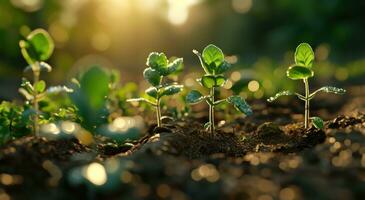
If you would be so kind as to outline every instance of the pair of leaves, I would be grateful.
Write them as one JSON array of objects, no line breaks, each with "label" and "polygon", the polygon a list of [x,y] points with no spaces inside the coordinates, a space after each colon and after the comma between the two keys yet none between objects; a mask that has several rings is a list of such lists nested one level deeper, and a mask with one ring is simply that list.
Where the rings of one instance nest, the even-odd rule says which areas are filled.
[{"label": "pair of leaves", "polygon": [[[239,111],[245,114],[246,115],[250,115],[254,112],[252,110],[245,100],[241,97],[237,95],[235,95],[227,98],[226,101],[231,104]],[[202,95],[199,91],[195,90],[191,90],[186,97],[186,102],[190,104],[195,104],[200,102],[207,98],[207,97]],[[212,102],[213,104],[217,104],[217,102]]]},{"label": "pair of leaves", "polygon": [[287,71],[287,75],[290,79],[295,80],[306,79],[314,76],[314,72],[312,71],[312,67],[314,60],[314,53],[310,45],[306,43],[300,43],[296,49],[295,54],[295,62],[296,64],[290,67]]},{"label": "pair of leaves", "polygon": [[226,78],[222,75],[205,75],[201,78],[196,80],[200,83],[200,84],[206,88],[210,89],[211,88],[215,87],[219,87],[223,86],[226,82]]},{"label": "pair of leaves", "polygon": [[23,56],[30,65],[31,65],[38,61],[44,61],[48,59],[52,54],[54,49],[54,43],[48,32],[43,29],[37,29],[33,31],[27,36],[26,40],[21,40],[19,43],[20,49],[21,47],[21,52]]},{"label": "pair of leaves", "polygon": [[[312,99],[317,93],[322,91],[328,93],[341,94],[339,95],[345,94],[346,90],[344,89],[331,86],[325,86],[323,87],[322,87],[311,94],[309,95],[308,99]],[[296,95],[299,99],[304,100],[305,100],[305,97],[297,93],[294,93],[288,90],[284,91],[282,91],[278,93],[277,92],[274,96],[267,99],[268,102],[272,102],[282,96],[285,96]]]},{"label": "pair of leaves", "polygon": [[[151,87],[145,90],[146,94],[151,97],[155,99],[158,99],[164,96],[170,96],[178,93],[182,91],[183,89],[183,85],[171,85],[158,89],[155,87]],[[133,98],[131,99],[127,99],[127,102],[138,102],[143,101],[148,103],[154,106],[156,106],[156,103],[149,100],[145,98]]]},{"label": "pair of leaves", "polygon": [[25,79],[23,79],[23,81],[21,85],[21,88],[19,88],[19,92],[28,100],[33,100],[35,95],[35,93],[39,94],[44,92],[46,88],[46,84],[45,81],[41,80],[35,83],[34,86],[28,81]]},{"label": "pair of leaves", "polygon": [[52,71],[52,67],[47,63],[42,61],[40,62],[36,62],[35,64],[29,65],[24,69],[24,72],[35,71],[43,71],[50,72]]},{"label": "pair of leaves", "polygon": [[182,67],[183,59],[184,58],[179,58],[175,59],[171,62],[167,59],[166,55],[163,53],[162,53],[153,52],[149,54],[146,64],[151,68],[159,72],[161,74],[159,75],[165,76],[169,75],[177,70]]},{"label": "pair of leaves", "polygon": [[183,60],[182,58],[178,58],[171,62],[170,63],[166,56],[164,53],[162,53],[153,52],[149,54],[146,64],[150,67],[144,70],[144,77],[151,85],[156,86],[160,85],[161,84],[161,80],[163,76],[167,76],[175,72],[179,69],[182,68]]},{"label": "pair of leaves", "polygon": [[202,66],[206,74],[210,74],[214,75],[218,74],[222,74],[230,68],[230,64],[226,61],[225,60],[224,55],[221,49],[216,46],[212,44],[211,44],[207,46],[206,46],[201,55],[198,51],[194,50],[193,49],[193,53],[194,53],[198,56]]},{"label": "pair of leaves", "polygon": [[162,98],[160,97],[166,96],[170,96],[178,93],[182,91],[183,89],[183,85],[171,85],[164,87],[158,90],[156,87],[151,87],[145,90],[146,94],[155,99]]}]

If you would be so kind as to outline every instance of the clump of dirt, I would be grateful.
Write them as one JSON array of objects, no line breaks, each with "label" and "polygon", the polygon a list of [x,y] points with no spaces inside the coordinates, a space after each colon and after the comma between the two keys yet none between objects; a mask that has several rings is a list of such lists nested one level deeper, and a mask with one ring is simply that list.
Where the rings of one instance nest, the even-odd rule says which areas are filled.
[{"label": "clump of dirt", "polygon": [[365,122],[365,115],[361,113],[357,113],[356,116],[347,116],[341,115],[336,118],[330,122],[328,124],[328,128],[336,129],[337,128],[344,128],[348,126],[354,125],[356,124]]},{"label": "clump of dirt", "polygon": [[41,137],[27,136],[13,141],[4,146],[0,150],[0,159],[2,164],[6,164],[16,166],[25,164],[33,162],[39,163],[43,160],[48,159],[52,159],[62,161],[66,161],[70,159],[70,157],[76,153],[88,152],[92,151],[89,148],[79,143],[78,139],[56,140],[51,141]]},{"label": "clump of dirt", "polygon": [[305,130],[302,123],[291,124],[283,126],[270,122],[263,123],[253,131],[247,133],[242,130],[235,132],[227,132],[225,128],[217,129],[213,135],[202,128],[201,124],[190,120],[182,120],[177,122],[168,124],[163,127],[153,129],[156,135],[145,138],[140,142],[144,145],[138,145],[138,148],[133,148],[133,152],[141,148],[145,151],[152,151],[158,154],[165,153],[176,155],[181,155],[193,158],[206,157],[213,154],[221,153],[228,157],[240,157],[249,152],[297,152],[305,148],[312,147],[325,141],[325,132],[314,128],[306,129]]}]

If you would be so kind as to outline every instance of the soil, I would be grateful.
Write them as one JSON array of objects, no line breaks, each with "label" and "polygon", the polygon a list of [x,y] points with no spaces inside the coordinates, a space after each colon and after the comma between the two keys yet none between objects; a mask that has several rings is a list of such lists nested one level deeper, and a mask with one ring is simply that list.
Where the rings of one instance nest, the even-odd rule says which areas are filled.
[{"label": "soil", "polygon": [[[362,92],[353,87],[347,96],[337,97],[324,95],[312,101],[312,114],[326,119],[324,130],[319,130],[314,128],[304,129],[301,112],[302,106],[299,101],[270,104],[262,101],[252,102],[255,115],[248,117],[240,117],[230,122],[226,122],[218,116],[217,122],[221,124],[213,136],[202,128],[202,123],[206,120],[205,116],[195,112],[195,116],[203,116],[199,118],[165,122],[164,126],[159,128],[152,124],[142,138],[127,145],[120,145],[113,143],[104,143],[94,146],[84,146],[75,139],[48,141],[46,139],[27,136],[9,143],[0,148],[0,199],[154,199],[278,199],[283,200],[306,199],[363,199],[365,195],[365,114],[365,99]],[[75,183],[72,178],[75,171],[93,162],[103,163],[106,169],[110,168],[111,163],[118,168],[117,172],[108,172],[108,184],[98,187],[87,181]]]}]

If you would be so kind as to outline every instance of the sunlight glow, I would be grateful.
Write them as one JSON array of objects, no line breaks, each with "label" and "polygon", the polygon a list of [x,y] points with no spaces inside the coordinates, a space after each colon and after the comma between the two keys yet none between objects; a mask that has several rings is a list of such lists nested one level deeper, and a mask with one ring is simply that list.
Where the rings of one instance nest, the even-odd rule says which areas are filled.
[{"label": "sunlight glow", "polygon": [[66,133],[66,134],[70,134],[72,133],[76,130],[76,126],[75,123],[68,121],[64,121],[66,122],[62,122],[61,127],[62,131]]},{"label": "sunlight glow", "polygon": [[45,133],[57,135],[60,133],[60,129],[58,128],[56,124],[52,123],[48,124],[46,124],[41,126],[41,131]]},{"label": "sunlight glow", "polygon": [[170,23],[178,26],[183,24],[187,21],[189,14],[189,8],[194,5],[200,2],[199,0],[168,0],[168,7],[169,5],[167,17]]},{"label": "sunlight glow", "polygon": [[43,0],[11,0],[11,2],[14,6],[24,10],[28,12],[33,12],[39,10],[43,5]]},{"label": "sunlight glow", "polygon": [[260,87],[259,83],[257,82],[259,81],[253,80],[249,82],[248,85],[248,89],[252,92],[256,92]]},{"label": "sunlight glow", "polygon": [[99,186],[105,184],[107,180],[107,176],[106,171],[103,165],[102,165],[98,163],[94,162],[95,163],[91,163],[86,169],[85,172],[85,177],[92,183]]},{"label": "sunlight glow", "polygon": [[239,13],[247,13],[252,8],[252,4],[253,4],[252,0],[232,0],[232,6],[235,11]]}]

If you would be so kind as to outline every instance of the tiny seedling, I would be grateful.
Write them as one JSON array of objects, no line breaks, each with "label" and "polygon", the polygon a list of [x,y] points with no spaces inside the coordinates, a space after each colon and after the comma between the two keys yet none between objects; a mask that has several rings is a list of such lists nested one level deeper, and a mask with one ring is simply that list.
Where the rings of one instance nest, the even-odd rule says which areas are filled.
[{"label": "tiny seedling", "polygon": [[224,73],[230,68],[230,64],[226,61],[222,50],[214,45],[210,44],[203,50],[202,54],[195,50],[192,52],[199,57],[201,65],[205,72],[205,75],[198,79],[197,80],[202,86],[206,88],[210,91],[208,95],[203,96],[199,91],[195,90],[190,91],[186,97],[187,103],[191,104],[195,104],[200,102],[204,100],[208,103],[209,107],[209,121],[203,126],[209,130],[211,134],[214,134],[215,129],[214,122],[214,108],[221,103],[225,102],[225,101],[231,104],[239,111],[247,115],[251,115],[252,111],[250,107],[242,97],[235,95],[229,97],[225,99],[217,100],[215,98],[215,93],[218,88],[223,86],[226,82],[226,78],[224,77]]},{"label": "tiny seedling", "polygon": [[323,120],[319,117],[310,117],[309,110],[310,112],[310,100],[319,92],[324,92],[338,94],[343,94],[347,91],[344,89],[331,86],[324,86],[310,94],[309,82],[309,78],[313,77],[314,75],[312,68],[314,60],[314,53],[310,45],[306,43],[301,43],[296,49],[294,57],[295,59],[295,64],[289,67],[286,73],[288,78],[295,80],[303,80],[305,88],[305,94],[304,96],[298,93],[296,93],[286,90],[287,91],[282,91],[278,93],[274,96],[269,98],[268,101],[272,102],[281,96],[295,95],[301,100],[305,101],[305,118],[304,125],[306,129],[309,127],[309,120],[311,119],[312,123],[315,127],[319,129],[323,128]]},{"label": "tiny seedling", "polygon": [[40,79],[40,75],[41,71],[45,71],[49,72],[53,69],[50,65],[45,62],[53,53],[54,45],[53,41],[49,34],[45,30],[41,29],[36,29],[31,32],[25,39],[20,41],[19,45],[21,49],[21,53],[28,64],[24,71],[31,71],[33,74],[33,84],[24,78],[21,87],[19,91],[27,100],[33,102],[34,115],[33,119],[34,123],[34,133],[37,137],[39,134],[39,126],[38,122],[39,118],[39,100],[45,96],[46,82]]},{"label": "tiny seedling", "polygon": [[160,127],[161,125],[161,98],[164,96],[170,96],[178,93],[182,91],[184,85],[179,85],[176,83],[164,83],[164,78],[174,73],[182,68],[183,63],[183,59],[181,58],[174,59],[173,61],[169,61],[164,53],[151,52],[148,56],[146,64],[149,67],[144,70],[143,75],[144,77],[152,86],[145,90],[145,92],[151,99],[145,98],[138,98],[128,99],[127,102],[136,102],[143,101],[148,103],[156,108],[157,126]]},{"label": "tiny seedling", "polygon": [[42,71],[50,72],[52,68],[49,64],[45,62],[52,55],[54,47],[53,41],[48,32],[43,29],[34,29],[23,41],[22,39],[19,43],[22,55],[28,64],[24,71],[25,72],[31,71],[33,75],[33,84],[24,77],[19,91],[24,97],[25,97],[27,101],[32,103],[34,112],[33,117],[33,125],[34,133],[37,137],[39,134],[39,119],[40,117],[39,102],[45,98],[49,94],[63,92],[72,92],[72,89],[70,89],[65,86],[57,86],[51,87],[47,89],[46,84],[44,80],[40,80],[40,75]]}]

